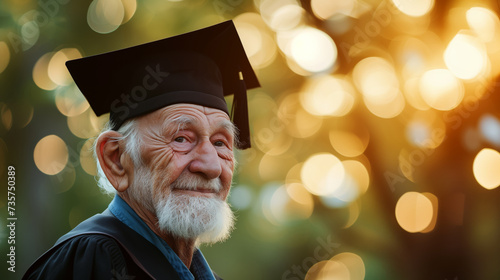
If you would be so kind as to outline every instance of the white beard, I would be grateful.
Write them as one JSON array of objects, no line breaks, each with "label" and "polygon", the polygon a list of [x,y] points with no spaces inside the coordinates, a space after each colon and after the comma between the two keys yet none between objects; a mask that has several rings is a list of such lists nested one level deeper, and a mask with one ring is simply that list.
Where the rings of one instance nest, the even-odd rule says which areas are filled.
[{"label": "white beard", "polygon": [[189,239],[197,239],[201,243],[215,243],[227,239],[234,225],[234,215],[226,202],[217,198],[199,197],[195,197],[184,194],[170,194],[166,200],[164,199],[158,201],[155,207],[158,219],[159,228],[176,236]]},{"label": "white beard", "polygon": [[[197,243],[214,243],[226,240],[229,236],[234,226],[235,217],[227,202],[217,197],[212,198],[206,197],[191,196],[186,194],[179,194],[173,190],[168,196],[160,195],[155,197],[153,193],[153,175],[150,170],[142,166],[136,168],[134,184],[130,190],[130,195],[142,203],[148,209],[155,212],[158,219],[158,226],[162,232],[173,234],[175,237],[187,239],[197,239]],[[182,189],[193,190],[200,186],[213,190],[217,192],[221,190],[220,179],[208,180],[196,175],[188,175],[182,174],[169,186],[162,186],[174,189]]]}]

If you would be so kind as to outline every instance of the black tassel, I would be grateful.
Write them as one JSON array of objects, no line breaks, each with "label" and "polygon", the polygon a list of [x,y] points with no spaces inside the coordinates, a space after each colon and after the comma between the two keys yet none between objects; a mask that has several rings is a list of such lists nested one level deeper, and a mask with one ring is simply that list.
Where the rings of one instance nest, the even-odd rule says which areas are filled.
[{"label": "black tassel", "polygon": [[246,149],[251,147],[248,108],[247,94],[245,82],[240,75],[237,92],[234,93],[234,97],[232,107],[232,114],[233,122],[239,130],[239,142],[237,145],[237,149]]}]

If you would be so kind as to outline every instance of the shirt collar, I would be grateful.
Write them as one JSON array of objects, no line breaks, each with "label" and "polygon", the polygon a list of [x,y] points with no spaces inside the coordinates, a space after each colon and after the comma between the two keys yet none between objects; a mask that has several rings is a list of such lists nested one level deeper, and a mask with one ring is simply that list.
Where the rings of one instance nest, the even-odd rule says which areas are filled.
[{"label": "shirt collar", "polygon": [[177,272],[181,280],[215,280],[214,276],[206,260],[200,250],[196,247],[191,264],[191,272],[184,264],[173,250],[169,247],[167,243],[152,231],[147,225],[123,199],[117,195],[116,195],[108,207],[108,208],[115,217],[132,229],[158,248]]}]

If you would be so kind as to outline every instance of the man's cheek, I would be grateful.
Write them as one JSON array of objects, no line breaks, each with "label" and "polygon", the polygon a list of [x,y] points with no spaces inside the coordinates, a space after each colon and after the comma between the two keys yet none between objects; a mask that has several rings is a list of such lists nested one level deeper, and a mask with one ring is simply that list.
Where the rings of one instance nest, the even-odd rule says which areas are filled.
[{"label": "man's cheek", "polygon": [[234,162],[234,153],[230,150],[219,151],[219,156],[222,160],[227,161]]},{"label": "man's cheek", "polygon": [[155,173],[153,181],[152,192],[153,198],[152,198],[155,203],[159,200],[164,199],[170,194],[170,186],[171,182],[169,180],[170,178],[171,177],[164,173]]},{"label": "man's cheek", "polygon": [[153,149],[149,154],[148,152],[149,157],[149,161],[148,165],[151,166],[152,169],[157,170],[160,172],[165,170],[173,160],[175,156],[176,152],[175,154],[172,149],[168,148],[163,148],[159,149]]},{"label": "man's cheek", "polygon": [[231,182],[232,182],[231,178],[227,178],[229,179],[221,179],[222,183],[222,188],[220,194],[221,194],[221,198],[222,200],[226,200],[229,194],[231,186]]}]

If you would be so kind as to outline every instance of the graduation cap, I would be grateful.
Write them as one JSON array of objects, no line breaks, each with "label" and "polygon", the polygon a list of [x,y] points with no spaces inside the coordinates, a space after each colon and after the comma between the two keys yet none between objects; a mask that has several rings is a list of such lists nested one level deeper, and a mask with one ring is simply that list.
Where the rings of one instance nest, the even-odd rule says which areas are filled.
[{"label": "graduation cap", "polygon": [[[110,112],[112,129],[116,130],[127,120],[156,110],[172,104],[185,103],[195,104],[220,109],[228,114],[239,131],[239,140],[238,148],[245,149],[250,147],[250,133],[248,119],[247,97],[246,90],[260,86],[257,78],[248,60],[232,20],[205,28],[164,39],[128,48],[89,57],[68,61],[66,65],[75,82],[88,101],[97,116]],[[229,111],[224,96],[234,95],[231,113]]]}]

